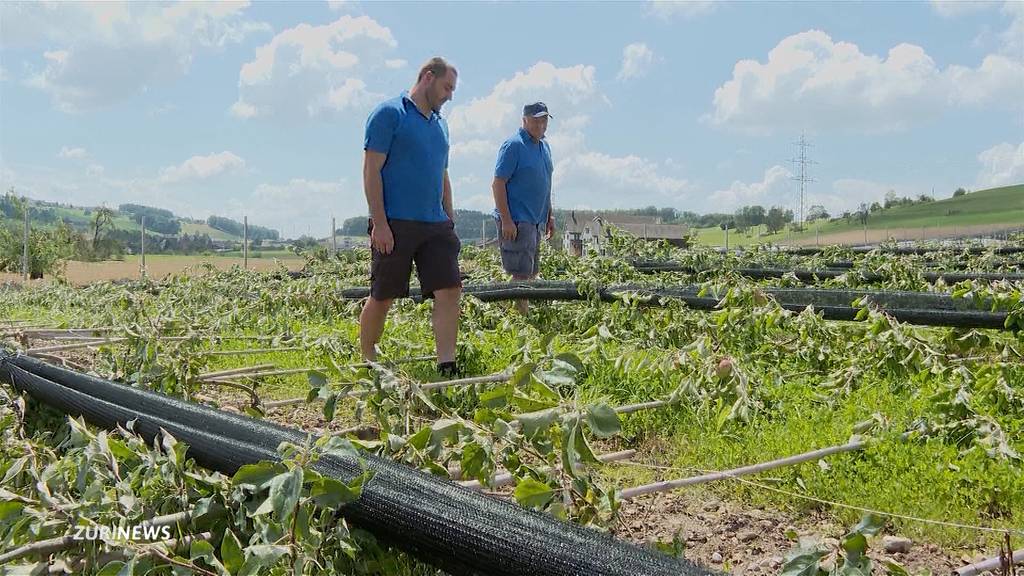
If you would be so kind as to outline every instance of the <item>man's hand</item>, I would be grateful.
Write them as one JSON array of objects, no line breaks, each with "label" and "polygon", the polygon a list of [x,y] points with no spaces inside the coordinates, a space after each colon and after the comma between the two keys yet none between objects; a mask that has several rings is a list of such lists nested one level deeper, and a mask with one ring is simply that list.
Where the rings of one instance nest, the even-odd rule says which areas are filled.
[{"label": "man's hand", "polygon": [[385,222],[380,222],[374,221],[370,237],[370,244],[372,248],[385,255],[390,254],[394,248],[394,237],[389,225]]},{"label": "man's hand", "polygon": [[500,222],[502,238],[507,241],[514,241],[517,236],[517,225],[510,219],[502,218]]},{"label": "man's hand", "polygon": [[553,237],[555,233],[555,221],[553,216],[549,216],[547,223],[546,239],[549,239]]}]

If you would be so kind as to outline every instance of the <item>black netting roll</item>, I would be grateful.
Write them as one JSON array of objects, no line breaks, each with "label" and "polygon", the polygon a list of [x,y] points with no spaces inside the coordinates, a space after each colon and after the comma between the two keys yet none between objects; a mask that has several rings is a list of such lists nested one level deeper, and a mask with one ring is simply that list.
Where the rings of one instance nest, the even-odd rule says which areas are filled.
[{"label": "black netting roll", "polygon": [[[523,509],[510,502],[499,500],[376,456],[366,455],[361,458],[332,456],[321,459],[315,467],[319,472],[346,481],[361,473],[365,466],[374,472],[360,499],[342,510],[351,523],[453,575],[602,576],[655,576],[707,574],[711,571],[684,560],[678,560],[589,529],[558,521],[544,514]],[[80,414],[96,425],[111,427],[136,418],[135,428],[149,438],[162,427],[190,446],[189,455],[204,466],[231,474],[242,464],[275,457],[274,448],[282,441],[303,441],[306,436],[299,431],[70,371],[22,355],[0,359],[0,376],[43,401],[69,413]]]},{"label": "black netting roll", "polygon": [[[839,289],[783,288],[763,288],[786,310],[799,312],[811,306],[827,320],[854,320],[858,310],[850,305],[858,298],[867,297],[871,303],[899,321],[919,325],[944,327],[1006,329],[1007,312],[991,312],[972,309],[973,302],[938,293],[901,291],[874,291]],[[524,282],[466,285],[463,289],[464,294],[488,302],[520,299],[537,300],[585,300],[586,296],[580,293],[577,284],[568,282],[533,281]],[[719,299],[706,295],[700,296],[701,287],[695,285],[673,286],[649,286],[633,284],[601,286],[597,293],[603,301],[614,301],[616,293],[630,292],[653,297],[680,300],[694,310],[717,310]],[[369,288],[349,288],[341,291],[342,298],[366,298],[369,294]],[[419,289],[412,289],[409,296],[415,300],[422,300]]]}]

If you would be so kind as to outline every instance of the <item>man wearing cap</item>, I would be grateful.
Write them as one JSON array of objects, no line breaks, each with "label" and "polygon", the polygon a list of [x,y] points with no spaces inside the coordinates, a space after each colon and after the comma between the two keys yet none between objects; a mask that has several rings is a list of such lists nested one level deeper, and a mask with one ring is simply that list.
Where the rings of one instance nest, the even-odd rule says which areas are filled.
[{"label": "man wearing cap", "polygon": [[370,295],[360,315],[360,344],[363,357],[372,361],[376,359],[376,346],[382,335],[387,314],[394,298],[407,297],[412,265],[414,261],[423,296],[434,299],[432,318],[439,372],[446,377],[458,374],[455,359],[461,280],[458,259],[461,244],[454,231],[452,195],[448,171],[449,140],[447,124],[439,115],[440,109],[452,96],[456,86],[457,70],[441,58],[433,58],[421,67],[416,84],[409,92],[381,103],[369,116],[365,132],[363,181],[370,214],[370,242],[372,250]]},{"label": "man wearing cap", "polygon": [[[550,116],[547,106],[541,101],[524,106],[522,127],[502,144],[498,154],[492,188],[496,207],[494,214],[500,230],[499,239],[503,268],[517,280],[535,279],[539,271],[539,252],[542,236],[549,239],[554,233],[554,219],[551,207],[551,180],[553,169],[550,147],[544,139]],[[515,305],[524,315],[528,308],[527,300],[519,300]]]}]

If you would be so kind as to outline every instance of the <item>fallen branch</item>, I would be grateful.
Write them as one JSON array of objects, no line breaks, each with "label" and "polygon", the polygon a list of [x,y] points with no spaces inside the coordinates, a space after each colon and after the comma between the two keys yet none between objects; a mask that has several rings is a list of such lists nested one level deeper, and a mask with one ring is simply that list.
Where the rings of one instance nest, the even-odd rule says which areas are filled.
[{"label": "fallen branch", "polygon": [[[975,576],[983,572],[994,572],[1001,568],[1001,560],[1005,560],[1005,555],[990,558],[958,568],[952,573],[956,576]],[[1020,549],[1012,553],[1012,563],[1015,565],[1024,565],[1024,549]]]},{"label": "fallen branch", "polygon": [[[420,384],[421,390],[432,391],[450,387],[467,386],[483,383],[506,381],[512,376],[508,371],[499,373],[483,376]],[[306,396],[282,400],[268,402],[263,405],[267,408],[272,408],[303,404],[307,402]],[[346,393],[345,397],[360,398],[371,394],[372,390],[355,390]],[[397,388],[394,384],[381,385],[381,390],[387,391]]]},{"label": "fallen branch", "polygon": [[[62,536],[39,541],[25,545],[0,555],[0,566],[29,555],[47,555],[69,549],[81,544],[81,540],[75,539],[71,536]],[[142,522],[142,526],[151,526],[155,527],[168,526],[187,521],[190,517],[190,512],[186,511],[169,515],[161,516]]]},{"label": "fallen branch", "polygon": [[205,380],[213,378],[242,374],[248,372],[255,372],[267,369],[274,368],[275,364],[261,364],[253,366],[223,370],[201,374],[196,377],[196,380]]},{"label": "fallen branch", "polygon": [[36,353],[34,356],[41,359],[59,363],[64,367],[69,367],[80,372],[89,372],[88,368],[78,363],[62,357],[50,354],[40,353]]},{"label": "fallen branch", "polygon": [[[505,471],[497,472],[491,478],[486,487],[496,488],[509,485],[515,482],[515,478],[512,473]],[[637,451],[630,449],[621,451],[603,454],[596,457],[600,462],[605,463],[626,460],[632,457]],[[479,490],[485,487],[479,480],[470,480],[458,482],[464,487],[475,490]],[[455,470],[458,474],[452,476],[452,480],[458,480],[458,476],[461,475],[461,469]],[[544,467],[540,470],[544,472],[549,472],[552,467]]]},{"label": "fallen branch", "polygon": [[753,474],[777,468],[820,459],[833,454],[861,450],[867,445],[867,441],[854,441],[846,444],[820,449],[805,453],[753,465],[681,479],[664,481],[630,488],[623,490],[621,494],[621,500],[627,500],[646,494],[669,491],[688,486]]},{"label": "fallen branch", "polygon": [[302,351],[307,349],[304,347],[281,347],[277,348],[246,349],[234,350],[217,350],[201,352],[198,354],[206,356],[232,356],[256,354],[276,353],[279,352]]},{"label": "fallen branch", "polygon": [[106,338],[71,344],[25,349],[24,353],[28,355],[35,355],[41,353],[45,353],[58,352],[86,348],[94,347],[106,344],[121,342],[127,340],[127,338]]}]

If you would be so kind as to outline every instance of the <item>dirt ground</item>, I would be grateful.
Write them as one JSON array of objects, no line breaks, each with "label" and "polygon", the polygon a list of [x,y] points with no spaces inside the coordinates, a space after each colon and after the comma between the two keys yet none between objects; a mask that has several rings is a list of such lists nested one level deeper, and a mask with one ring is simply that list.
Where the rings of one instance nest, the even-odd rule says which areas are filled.
[{"label": "dirt ground", "polygon": [[886,229],[868,229],[866,233],[862,230],[820,235],[817,239],[813,236],[781,243],[795,245],[857,245],[878,243],[891,239],[898,241],[943,239],[981,236],[1006,230],[1007,224],[992,224],[986,225],[931,227],[910,227]]},{"label": "dirt ground", "polygon": [[[97,281],[140,278],[140,266],[137,258],[129,257],[122,261],[84,262],[76,261],[67,262],[66,276],[72,284],[81,285]],[[213,256],[173,256],[147,258],[147,274],[154,278],[162,278],[170,274],[178,273],[190,266],[197,266],[203,263],[209,263],[218,269],[228,269],[235,265],[242,266],[244,259]],[[249,258],[248,267],[253,270],[264,271],[275,269],[279,260],[290,270],[299,270],[304,266],[304,259],[288,259],[278,260],[267,258]],[[0,284],[8,282],[21,282],[20,274],[0,273]]]}]

